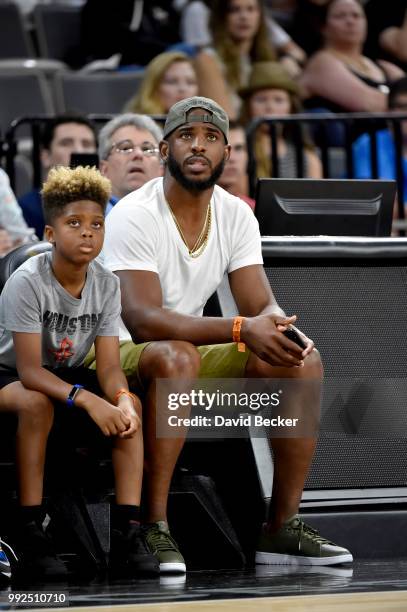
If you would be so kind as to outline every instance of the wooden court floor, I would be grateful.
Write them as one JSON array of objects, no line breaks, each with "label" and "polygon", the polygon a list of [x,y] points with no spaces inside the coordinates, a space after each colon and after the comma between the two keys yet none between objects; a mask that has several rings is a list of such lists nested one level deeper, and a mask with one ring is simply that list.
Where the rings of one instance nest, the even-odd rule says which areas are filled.
[{"label": "wooden court floor", "polygon": [[341,594],[332,594],[278,597],[251,598],[208,601],[196,602],[198,601],[145,604],[132,604],[128,605],[58,608],[58,612],[128,612],[133,609],[137,612],[263,612],[269,611],[274,612],[372,612],[407,612],[407,591],[381,592]]}]

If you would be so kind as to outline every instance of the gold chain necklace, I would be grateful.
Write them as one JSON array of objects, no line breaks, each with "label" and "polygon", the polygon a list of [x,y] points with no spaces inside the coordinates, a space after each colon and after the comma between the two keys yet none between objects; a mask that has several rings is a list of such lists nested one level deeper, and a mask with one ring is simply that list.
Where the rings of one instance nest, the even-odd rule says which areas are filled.
[{"label": "gold chain necklace", "polygon": [[201,231],[195,243],[191,249],[190,249],[183,232],[177,219],[171,207],[167,201],[168,207],[175,224],[182,240],[186,246],[189,254],[192,258],[196,258],[200,256],[203,252],[206,247],[208,240],[210,232],[211,226],[211,204],[209,203],[207,208],[205,220]]}]

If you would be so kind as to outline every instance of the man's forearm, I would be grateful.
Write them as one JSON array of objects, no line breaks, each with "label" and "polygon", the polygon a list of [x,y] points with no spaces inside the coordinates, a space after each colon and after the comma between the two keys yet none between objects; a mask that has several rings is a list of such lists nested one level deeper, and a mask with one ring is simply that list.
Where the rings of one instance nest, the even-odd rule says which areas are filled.
[{"label": "man's forearm", "polygon": [[[123,320],[135,343],[164,340],[178,340],[187,341],[197,345],[232,342],[233,318],[213,317],[203,317],[180,314],[172,310],[158,307],[150,308],[145,312],[123,313]],[[285,312],[276,304],[269,304],[256,314],[272,314],[285,317]]]},{"label": "man's forearm", "polygon": [[163,308],[150,308],[140,316],[140,312],[130,313],[123,313],[123,320],[135,343],[163,340],[181,340],[190,342],[196,345],[232,342],[232,334],[233,320],[220,317],[204,317],[185,315]]}]

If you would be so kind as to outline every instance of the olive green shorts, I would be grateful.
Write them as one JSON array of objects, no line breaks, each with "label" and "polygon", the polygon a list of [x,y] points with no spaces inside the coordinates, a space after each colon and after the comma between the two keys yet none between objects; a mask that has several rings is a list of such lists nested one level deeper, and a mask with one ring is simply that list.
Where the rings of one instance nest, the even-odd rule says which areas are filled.
[{"label": "olive green shorts", "polygon": [[[243,376],[245,371],[246,365],[250,352],[246,347],[246,352],[239,352],[236,343],[228,343],[226,344],[218,344],[198,346],[197,349],[201,357],[201,365],[199,375],[200,378],[239,378]],[[122,369],[131,384],[137,384],[142,386],[138,371],[138,367],[142,352],[151,342],[136,344],[130,341],[120,342],[120,361]],[[95,352],[93,347],[84,361],[84,365],[94,370],[96,369]]]}]

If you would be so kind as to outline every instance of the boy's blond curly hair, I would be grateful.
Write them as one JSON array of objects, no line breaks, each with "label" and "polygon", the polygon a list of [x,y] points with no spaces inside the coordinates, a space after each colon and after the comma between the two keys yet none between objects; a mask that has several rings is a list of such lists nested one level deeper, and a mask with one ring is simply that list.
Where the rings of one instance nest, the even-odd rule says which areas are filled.
[{"label": "boy's blond curly hair", "polygon": [[51,169],[41,191],[44,217],[46,224],[51,224],[53,220],[63,212],[65,206],[73,202],[84,200],[94,201],[100,205],[104,214],[106,206],[111,194],[111,184],[109,180],[101,175],[101,173],[94,167],[85,167],[79,166],[73,169],[61,166]]}]

